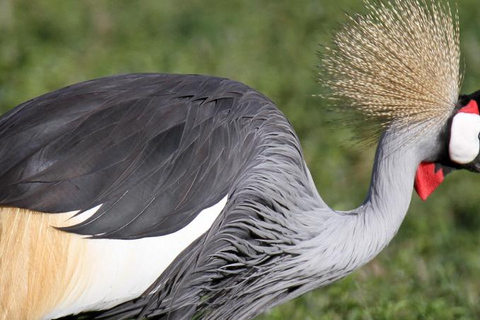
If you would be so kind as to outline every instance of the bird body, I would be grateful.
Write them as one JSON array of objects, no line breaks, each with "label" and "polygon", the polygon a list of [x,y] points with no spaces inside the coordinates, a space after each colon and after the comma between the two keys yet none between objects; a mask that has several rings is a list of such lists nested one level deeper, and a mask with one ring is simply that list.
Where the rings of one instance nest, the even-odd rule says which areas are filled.
[{"label": "bird body", "polygon": [[[258,201],[266,201],[264,206],[271,206],[271,199],[262,200],[260,195],[277,196],[279,201],[288,196],[271,189],[269,180],[277,176],[280,184],[298,185],[296,191],[313,205],[318,198],[303,160],[298,140],[287,120],[269,100],[244,85],[224,79],[199,76],[153,75],[127,75],[101,79],[73,86],[28,102],[4,117],[2,140],[4,165],[2,179],[5,190],[1,202],[8,207],[27,207],[31,210],[54,213],[55,223],[48,220],[41,223],[53,237],[64,236],[71,240],[52,240],[70,242],[63,250],[72,249],[70,254],[59,253],[62,257],[79,259],[79,252],[83,253],[83,262],[74,263],[72,272],[79,276],[78,284],[67,274],[65,285],[72,289],[65,299],[77,302],[76,291],[87,287],[94,293],[91,283],[97,283],[100,289],[117,292],[114,288],[104,288],[108,272],[117,280],[122,267],[118,256],[110,256],[113,248],[105,242],[122,244],[117,250],[126,259],[134,258],[122,243],[144,242],[170,236],[194,222],[198,212],[219,204],[228,195],[236,199],[229,210],[241,212],[225,218],[226,229],[228,219],[254,219],[244,223],[255,225]],[[196,259],[207,259],[212,252],[204,252],[208,248],[224,247],[228,266],[228,239],[223,239],[222,228],[216,227],[217,237],[189,253]],[[154,264],[160,274],[158,259],[165,259],[165,248],[171,253],[174,242],[143,257],[147,266]],[[44,134],[38,136],[38,117],[27,117],[40,111],[44,104],[55,117],[44,116],[40,122]],[[2,236],[3,257],[14,264],[15,251]],[[129,107],[133,104],[144,117],[126,117],[117,100]],[[10,225],[5,220],[3,229],[24,231],[14,217]],[[19,146],[20,155],[11,154],[10,147],[20,141],[28,141],[28,147]],[[117,224],[101,222],[109,215],[126,220]],[[151,123],[157,132],[152,132],[145,119],[152,119],[156,114],[162,119]],[[87,311],[96,305],[88,302],[74,312]],[[123,302],[133,294],[142,294],[130,289],[129,294],[114,301]],[[87,108],[80,111],[75,102],[78,97]],[[44,126],[49,120],[70,124]],[[279,223],[278,232],[291,232],[284,220],[284,231]],[[91,122],[102,136],[91,134]],[[185,295],[193,292],[192,283],[187,284]],[[95,182],[106,178],[106,173],[113,183]],[[259,256],[268,257],[269,244]],[[155,279],[137,290],[146,291]],[[250,240],[239,235],[246,248]],[[121,202],[128,203],[128,211],[124,213],[120,210],[125,207]],[[156,150],[144,146],[154,141]],[[235,237],[235,230],[228,230],[228,237]],[[85,297],[95,300],[95,295],[83,293]],[[18,135],[24,136],[34,131],[27,139],[19,139]],[[304,210],[313,210],[297,200]],[[71,212],[78,212],[82,212],[70,220]],[[85,102],[85,96],[92,97],[94,102]],[[64,316],[63,312],[55,311],[51,315]],[[130,146],[122,145],[132,136]],[[6,295],[19,300],[18,294]],[[111,305],[103,299],[99,299],[107,307]],[[291,172],[289,176],[282,175],[285,170]],[[103,158],[102,163],[90,160]],[[75,172],[63,169],[67,167],[74,168]],[[294,199],[299,195],[293,194],[288,197]],[[74,243],[83,247],[79,251]],[[135,265],[143,261],[130,261]],[[309,236],[300,233],[295,237]],[[119,266],[112,267],[112,260]],[[279,219],[272,213],[271,219]],[[18,270],[14,266],[5,269]],[[5,273],[4,278],[13,278]],[[56,230],[52,226],[68,231]],[[148,183],[150,176],[154,183]],[[65,312],[72,312],[68,306]]]},{"label": "bird body", "polygon": [[[108,309],[149,292],[144,298],[110,311],[112,320],[128,314],[156,315],[199,304],[202,295],[209,318],[249,318],[276,302],[290,299],[314,287],[326,284],[344,276],[370,260],[388,243],[398,229],[408,207],[415,171],[422,155],[416,149],[386,158],[379,148],[370,198],[355,212],[335,212],[324,203],[318,194],[304,161],[298,139],[284,115],[267,99],[252,89],[231,80],[200,76],[138,74],[104,78],[69,87],[28,102],[4,117],[1,125],[4,166],[2,175],[3,195],[2,229],[17,233],[1,233],[2,258],[12,266],[2,268],[19,274],[2,273],[2,281],[6,310],[14,305],[9,299],[20,302],[18,308],[30,308],[26,301],[34,288],[52,295],[43,295],[46,304],[56,302],[55,308],[45,306],[42,314],[29,313],[25,318],[54,318],[87,311]],[[20,156],[11,153],[11,145],[18,144],[19,136],[38,131],[38,124],[44,130],[42,135],[34,134],[25,139],[30,147],[19,148]],[[8,279],[21,279],[27,273],[23,302],[16,287],[4,286]],[[136,106],[144,117],[126,118],[120,104]],[[54,117],[27,117],[45,105]],[[152,119],[157,112],[163,119],[151,123],[158,132],[153,133],[144,119]],[[200,228],[199,218],[208,208],[213,209],[212,215]],[[214,203],[199,201],[195,196],[207,190]],[[104,189],[91,190],[102,185],[94,182],[105,178],[106,172],[113,183],[104,184]],[[44,266],[37,262],[26,270],[19,267],[26,261],[37,261],[40,254]],[[90,107],[80,111],[74,101],[80,100]],[[176,303],[170,307],[168,291],[174,292]],[[89,122],[94,124],[101,136],[92,135]],[[59,120],[63,124],[44,127],[44,123]],[[20,220],[18,210],[11,207],[27,207]],[[164,302],[151,308],[148,304],[155,299]],[[395,177],[390,174],[392,168],[403,168]],[[191,206],[201,211],[196,215],[189,214]],[[93,97],[95,102],[87,104],[84,96]],[[39,274],[48,269],[51,279]],[[22,239],[12,246],[9,238]],[[154,140],[159,154],[149,146]],[[384,201],[394,206],[378,207]],[[33,285],[31,279],[38,279],[41,283]],[[30,257],[19,256],[16,252],[23,252]],[[268,293],[259,289],[270,286]],[[131,145],[124,145],[132,135]],[[51,270],[52,260],[58,268]],[[102,164],[90,159],[103,159]],[[213,311],[207,299],[212,299]],[[183,128],[177,132],[175,124]],[[150,176],[156,183],[148,183]]]},{"label": "bird body", "polygon": [[[320,197],[305,162],[298,137],[286,117],[269,99],[246,85],[227,79],[198,75],[132,74],[107,77],[76,84],[25,102],[0,118],[0,308],[0,319],[50,319],[76,314],[99,319],[249,319],[273,306],[340,279],[373,259],[395,236],[408,210],[414,185],[422,199],[427,197],[451,170],[462,169],[479,172],[480,93],[458,96],[458,36],[448,10],[431,3],[432,10],[422,9],[427,2],[410,0],[397,4],[369,6],[373,13],[353,20],[324,59],[329,77],[321,81],[332,89],[335,102],[343,93],[351,108],[369,121],[375,120],[383,131],[377,148],[369,191],[363,205],[351,211],[333,211]],[[418,39],[427,40],[442,54],[419,61]],[[404,41],[395,42],[397,35],[405,33]],[[414,34],[406,27],[415,22]],[[397,49],[391,58],[389,44]],[[436,76],[426,82],[428,71]]]}]

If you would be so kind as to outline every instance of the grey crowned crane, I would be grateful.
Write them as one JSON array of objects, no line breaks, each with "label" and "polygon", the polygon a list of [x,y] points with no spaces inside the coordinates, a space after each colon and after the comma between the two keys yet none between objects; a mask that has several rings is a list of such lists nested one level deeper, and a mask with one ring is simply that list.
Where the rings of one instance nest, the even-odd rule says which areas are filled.
[{"label": "grey crowned crane", "polygon": [[333,44],[325,49],[321,82],[330,89],[330,97],[342,110],[351,110],[365,129],[381,130],[369,192],[362,206],[350,211],[334,211],[320,198],[305,163],[298,138],[287,119],[268,98],[244,84],[225,79],[198,75],[133,74],[102,78],[73,85],[23,103],[0,117],[0,319],[52,319],[81,314],[86,319],[250,319],[267,309],[344,277],[372,259],[390,242],[402,223],[410,203],[413,186],[424,200],[452,170],[461,169],[479,172],[480,92],[459,96],[460,75],[458,18],[447,7],[429,0],[366,3],[369,14],[353,17],[334,37]]}]

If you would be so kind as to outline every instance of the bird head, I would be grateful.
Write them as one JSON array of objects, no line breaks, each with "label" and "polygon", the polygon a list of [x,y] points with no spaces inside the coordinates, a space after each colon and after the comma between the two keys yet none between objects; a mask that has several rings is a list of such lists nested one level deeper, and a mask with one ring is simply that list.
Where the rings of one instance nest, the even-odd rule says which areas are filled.
[{"label": "bird head", "polygon": [[348,16],[348,20],[335,34],[331,45],[326,46],[320,56],[321,60],[319,80],[328,90],[326,96],[332,103],[336,111],[352,115],[345,122],[361,132],[358,136],[377,137],[374,133],[387,132],[396,139],[386,149],[414,148],[418,153],[419,163],[415,179],[415,188],[420,197],[425,200],[443,180],[446,174],[458,168],[480,173],[479,139],[480,127],[480,91],[469,95],[460,95],[462,76],[460,69],[459,21],[458,14],[452,14],[448,1],[424,0],[386,0],[376,1],[364,0],[367,14]]},{"label": "bird head", "polygon": [[448,155],[449,159],[455,168],[466,169],[473,172],[480,173],[480,117],[479,113],[480,99],[480,90],[472,94],[460,96],[459,101],[448,125]]},{"label": "bird head", "polygon": [[426,159],[419,165],[415,179],[415,188],[420,197],[424,200],[442,183],[446,175],[455,170],[461,169],[465,169],[473,172],[480,173],[480,114],[479,110],[480,100],[480,90],[470,95],[461,95],[450,117],[441,131],[435,144],[437,145],[436,152],[432,152],[432,159]]}]

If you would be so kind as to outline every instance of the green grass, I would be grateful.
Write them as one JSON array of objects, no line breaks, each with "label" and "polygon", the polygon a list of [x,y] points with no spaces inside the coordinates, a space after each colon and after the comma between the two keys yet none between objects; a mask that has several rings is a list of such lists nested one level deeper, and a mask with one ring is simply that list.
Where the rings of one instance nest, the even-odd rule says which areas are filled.
[{"label": "green grass", "polygon": [[[330,33],[345,19],[343,11],[362,11],[361,2],[356,0],[202,1],[130,1],[122,0],[94,1],[50,1],[0,0],[0,110],[5,111],[21,102],[57,88],[80,81],[111,74],[138,72],[201,73],[223,76],[244,82],[269,96],[290,119],[302,141],[307,161],[323,198],[335,208],[346,209],[358,206],[367,192],[374,148],[361,149],[345,142],[350,136],[349,130],[337,130],[336,126],[327,124],[329,118],[320,99],[311,97],[322,90],[315,84],[318,44],[326,42]],[[415,196],[409,213],[396,238],[375,260],[351,276],[327,288],[317,290],[270,311],[257,319],[480,319],[480,176],[456,171],[425,204]],[[464,92],[472,92],[480,87],[480,5],[477,0],[459,0],[458,5],[461,19],[463,60],[465,64]]]}]

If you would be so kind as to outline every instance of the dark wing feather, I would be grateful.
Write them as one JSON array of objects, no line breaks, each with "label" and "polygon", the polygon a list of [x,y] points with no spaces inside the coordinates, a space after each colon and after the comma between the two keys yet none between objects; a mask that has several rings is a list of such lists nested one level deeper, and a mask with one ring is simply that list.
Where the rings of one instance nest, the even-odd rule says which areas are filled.
[{"label": "dark wing feather", "polygon": [[64,230],[89,236],[111,238],[136,238],[162,235],[177,231],[193,220],[200,211],[216,203],[226,195],[232,187],[236,176],[248,163],[254,152],[254,132],[248,127],[255,124],[250,120],[262,105],[274,108],[270,101],[243,84],[220,78],[190,75],[133,74],[102,78],[67,87],[24,103],[0,118],[0,204],[53,213],[79,210],[83,212],[100,204],[101,208],[87,221]]}]

